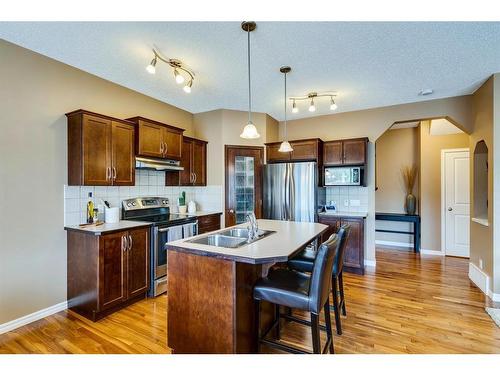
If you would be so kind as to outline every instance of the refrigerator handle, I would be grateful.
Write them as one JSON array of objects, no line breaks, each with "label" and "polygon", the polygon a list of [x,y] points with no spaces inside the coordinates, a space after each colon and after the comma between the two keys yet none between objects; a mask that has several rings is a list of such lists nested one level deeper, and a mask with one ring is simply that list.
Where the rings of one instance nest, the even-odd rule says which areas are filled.
[{"label": "refrigerator handle", "polygon": [[288,220],[296,220],[295,211],[296,207],[295,194],[295,176],[294,171],[293,164],[290,164],[290,175],[289,179],[290,183],[289,192],[289,215]]}]

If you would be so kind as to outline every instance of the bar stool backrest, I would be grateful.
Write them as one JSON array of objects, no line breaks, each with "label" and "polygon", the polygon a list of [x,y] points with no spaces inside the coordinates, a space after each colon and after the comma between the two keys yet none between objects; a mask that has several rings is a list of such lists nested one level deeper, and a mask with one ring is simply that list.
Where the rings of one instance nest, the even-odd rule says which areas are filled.
[{"label": "bar stool backrest", "polygon": [[334,259],[339,251],[340,241],[338,234],[332,234],[329,239],[320,245],[315,259],[310,282],[309,295],[309,311],[318,315],[328,298],[330,291],[331,276],[332,272]]},{"label": "bar stool backrest", "polygon": [[337,233],[340,239],[340,246],[338,251],[334,260],[333,272],[334,276],[338,276],[342,272],[343,266],[343,262],[345,250],[351,227],[349,224],[343,224],[340,228]]}]

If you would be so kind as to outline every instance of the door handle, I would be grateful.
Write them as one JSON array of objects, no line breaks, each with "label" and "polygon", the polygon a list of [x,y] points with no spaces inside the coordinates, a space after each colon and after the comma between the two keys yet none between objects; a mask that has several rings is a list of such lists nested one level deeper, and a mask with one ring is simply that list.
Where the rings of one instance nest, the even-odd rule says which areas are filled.
[{"label": "door handle", "polygon": [[192,171],[190,174],[190,183],[194,183],[194,174]]},{"label": "door handle", "polygon": [[113,180],[117,181],[116,180],[117,174],[116,168],[114,167],[112,168],[113,172],[113,178],[112,176]]},{"label": "door handle", "polygon": [[110,180],[111,178],[111,169],[112,168],[108,167],[106,169],[106,181]]},{"label": "door handle", "polygon": [[231,210],[230,208],[229,213],[234,214],[234,210],[232,208]]},{"label": "door handle", "polygon": [[164,151],[164,146],[163,142],[160,142],[160,152],[163,156],[164,152],[163,149]]},{"label": "door handle", "polygon": [[453,210],[452,207],[448,207],[448,211],[452,211]]},{"label": "door handle", "polygon": [[166,143],[164,143],[165,147],[164,146],[165,152],[164,151],[165,155],[165,157],[168,151],[168,144]]},{"label": "door handle", "polygon": [[193,173],[194,177],[194,179],[193,183],[196,183],[197,177],[196,173]]},{"label": "door handle", "polygon": [[131,235],[128,235],[129,242],[128,247],[129,252],[132,248],[133,244],[133,240]]},{"label": "door handle", "polygon": [[126,245],[127,240],[125,235],[122,235],[121,239],[121,243],[123,252],[125,252],[127,249],[127,243]]}]

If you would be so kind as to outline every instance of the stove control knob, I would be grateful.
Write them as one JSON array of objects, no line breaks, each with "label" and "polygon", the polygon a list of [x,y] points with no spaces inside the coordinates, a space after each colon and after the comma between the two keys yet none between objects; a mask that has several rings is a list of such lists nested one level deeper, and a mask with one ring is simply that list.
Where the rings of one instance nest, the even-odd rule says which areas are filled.
[{"label": "stove control knob", "polygon": [[163,205],[164,204],[167,204],[167,201],[166,200],[162,200]]},{"label": "stove control knob", "polygon": [[130,203],[131,202],[127,203],[127,207],[131,207],[133,205]]},{"label": "stove control knob", "polygon": [[132,202],[132,206],[136,206],[136,202]]}]

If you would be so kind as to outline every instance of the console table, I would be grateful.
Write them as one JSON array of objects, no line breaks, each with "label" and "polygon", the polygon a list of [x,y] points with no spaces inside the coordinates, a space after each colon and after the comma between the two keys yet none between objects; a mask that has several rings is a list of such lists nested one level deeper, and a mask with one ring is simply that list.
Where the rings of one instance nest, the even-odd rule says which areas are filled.
[{"label": "console table", "polygon": [[393,233],[404,234],[412,234],[414,239],[413,243],[414,245],[414,252],[420,252],[421,225],[420,216],[418,215],[412,215],[397,213],[375,213],[375,220],[395,221],[400,222],[408,222],[413,223],[413,232],[381,229],[376,229],[377,232]]}]

